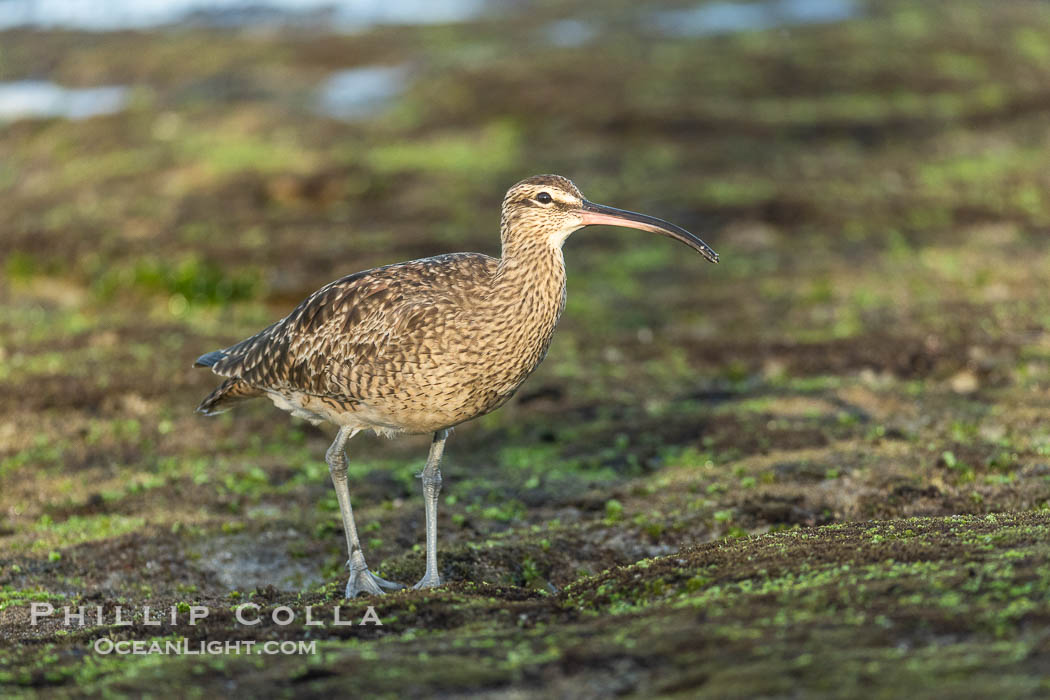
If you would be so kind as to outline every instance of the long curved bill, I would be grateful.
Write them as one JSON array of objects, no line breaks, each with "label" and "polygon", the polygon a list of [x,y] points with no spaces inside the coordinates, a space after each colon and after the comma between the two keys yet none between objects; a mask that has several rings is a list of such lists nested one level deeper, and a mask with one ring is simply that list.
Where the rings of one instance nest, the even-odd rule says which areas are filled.
[{"label": "long curved bill", "polygon": [[648,231],[666,236],[682,242],[702,254],[709,261],[716,264],[719,260],[718,254],[700,238],[682,228],[663,220],[646,215],[594,203],[584,200],[582,207],[578,210],[584,225],[607,225],[632,228]]}]

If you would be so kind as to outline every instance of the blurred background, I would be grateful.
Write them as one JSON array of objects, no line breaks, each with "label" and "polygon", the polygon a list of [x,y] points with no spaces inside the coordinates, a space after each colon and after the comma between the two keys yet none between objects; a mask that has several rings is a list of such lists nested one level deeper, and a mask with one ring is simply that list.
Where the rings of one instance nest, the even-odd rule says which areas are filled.
[{"label": "blurred background", "polygon": [[[1047,227],[1050,222],[1050,4],[1035,1],[755,0],[745,2],[516,0],[382,1],[0,0],[0,565],[0,585],[60,597],[76,590],[137,600],[220,596],[273,583],[280,591],[342,585],[343,538],[323,456],[331,436],[258,402],[211,421],[192,412],[218,380],[189,366],[197,356],[253,334],[331,279],[369,267],[456,250],[499,254],[499,203],[506,188],[528,175],[553,172],[571,177],[590,199],[668,219],[702,235],[723,257],[717,267],[654,235],[604,228],[583,230],[567,242],[568,306],[547,361],[506,408],[458,429],[447,452],[440,532],[444,575],[453,580],[483,580],[551,592],[612,566],[727,537],[863,519],[1045,508],[1050,497],[1050,299]],[[352,494],[370,563],[390,578],[415,580],[422,570],[422,505],[415,478],[429,438],[386,441],[360,436],[350,445]]]}]

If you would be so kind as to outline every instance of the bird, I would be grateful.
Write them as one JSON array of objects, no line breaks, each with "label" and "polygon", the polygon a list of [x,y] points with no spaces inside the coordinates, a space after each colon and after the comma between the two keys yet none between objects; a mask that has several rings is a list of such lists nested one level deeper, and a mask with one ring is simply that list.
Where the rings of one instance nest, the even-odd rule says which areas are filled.
[{"label": "bird", "polygon": [[447,438],[454,427],[503,406],[545,357],[566,302],[566,270],[561,246],[572,232],[595,224],[639,229],[667,236],[691,247],[712,263],[718,263],[719,255],[699,237],[662,219],[589,202],[569,179],[558,175],[538,175],[522,180],[508,190],[501,205],[501,254],[499,259],[477,253],[452,253],[379,267],[339,278],[313,293],[286,316],[245,341],[200,356],[193,366],[209,368],[225,380],[199,404],[198,412],[214,416],[249,398],[268,397],[275,406],[314,424],[333,423],[338,431],[325,456],[340,510],[348,554],[345,598],[406,588],[372,573],[365,560],[350,501],[346,445],[361,430],[389,437],[404,434],[434,435],[420,477],[424,496],[426,569],[415,590],[442,585],[437,558],[437,505],[442,486],[440,466]]}]

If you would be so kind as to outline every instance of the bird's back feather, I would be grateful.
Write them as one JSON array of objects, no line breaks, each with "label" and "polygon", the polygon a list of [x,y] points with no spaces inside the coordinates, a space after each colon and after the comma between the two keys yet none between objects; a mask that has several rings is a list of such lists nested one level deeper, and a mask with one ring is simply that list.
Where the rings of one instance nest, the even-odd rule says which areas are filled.
[{"label": "bird's back feather", "polygon": [[[284,318],[255,335],[225,349],[207,353],[197,360],[197,366],[210,367],[215,374],[239,381],[256,395],[271,392],[284,395],[305,394],[350,404],[392,391],[394,364],[429,354],[430,328],[446,323],[448,314],[473,304],[495,272],[499,261],[480,254],[458,253],[402,263],[356,273],[335,281],[312,294]],[[247,391],[226,382],[202,404],[202,408],[216,396],[215,406],[224,404],[217,395],[248,398]]]}]

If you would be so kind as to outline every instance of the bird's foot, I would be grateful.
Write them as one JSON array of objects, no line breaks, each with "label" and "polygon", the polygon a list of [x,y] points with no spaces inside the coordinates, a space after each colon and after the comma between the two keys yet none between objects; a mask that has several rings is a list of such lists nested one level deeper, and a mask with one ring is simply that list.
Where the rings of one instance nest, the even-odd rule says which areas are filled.
[{"label": "bird's foot", "polygon": [[443,582],[440,577],[436,572],[432,573],[428,571],[417,583],[412,586],[412,589],[416,590],[441,586]]},{"label": "bird's foot", "polygon": [[380,595],[389,590],[399,590],[406,587],[401,584],[386,580],[371,572],[362,561],[360,566],[355,566],[351,560],[348,564],[350,571],[350,576],[345,589],[345,598],[351,599],[360,593],[368,593],[374,595]]}]

